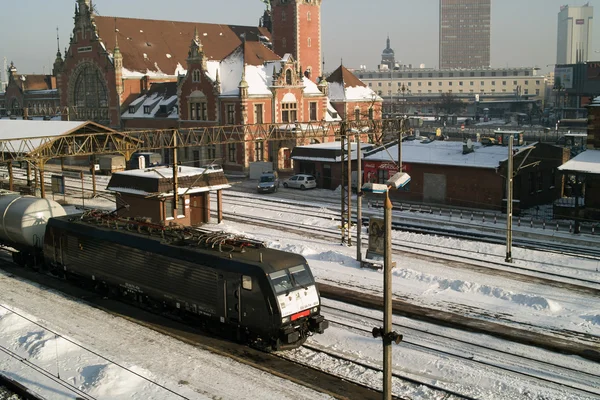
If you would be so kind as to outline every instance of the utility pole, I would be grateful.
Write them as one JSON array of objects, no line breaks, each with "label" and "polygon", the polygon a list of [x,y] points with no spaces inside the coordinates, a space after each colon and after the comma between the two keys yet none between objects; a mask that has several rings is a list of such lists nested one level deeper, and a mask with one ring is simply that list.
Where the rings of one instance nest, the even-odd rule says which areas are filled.
[{"label": "utility pole", "polygon": [[362,224],[362,170],[361,161],[362,157],[360,132],[356,134],[357,151],[357,215],[357,234],[356,238],[357,252],[357,261],[360,263],[362,260],[361,238]]},{"label": "utility pole", "polygon": [[508,140],[508,151],[507,174],[506,178],[507,186],[506,191],[507,195],[506,216],[507,221],[506,232],[506,256],[505,261],[511,263],[513,262],[512,255],[512,228],[513,206],[513,142],[514,138],[511,133]]},{"label": "utility pole", "polygon": [[177,152],[178,154],[177,147],[177,134],[175,131],[173,134],[173,193],[174,191],[173,200],[173,204],[172,217],[177,221],[178,209],[178,169]]},{"label": "utility pole", "polygon": [[351,235],[352,215],[352,209],[351,205],[352,191],[352,142],[349,135],[346,140],[347,146],[347,202],[347,221],[348,225],[347,236],[347,245],[350,246],[352,245]]},{"label": "utility pole", "polygon": [[392,332],[392,269],[391,246],[392,203],[389,198],[389,190],[386,194],[384,213],[385,235],[384,260],[384,329],[383,336],[384,358],[383,363],[384,381],[383,383],[384,399],[391,399],[392,393],[392,378],[391,374],[392,368],[392,341],[390,335]]},{"label": "utility pole", "polygon": [[398,141],[398,172],[402,172],[402,139],[404,128],[404,122],[405,122],[403,118],[400,118],[399,124]]},{"label": "utility pole", "polygon": [[[349,221],[347,221],[347,213],[348,203],[346,187],[348,181],[346,175],[347,164],[344,159],[346,155],[346,148],[348,141],[346,125],[346,121],[342,121],[340,125],[340,134],[341,156],[341,176],[340,189],[341,197],[341,224],[340,228],[341,232],[341,244],[346,244],[346,227],[349,226]],[[348,234],[349,237],[349,231]]]}]

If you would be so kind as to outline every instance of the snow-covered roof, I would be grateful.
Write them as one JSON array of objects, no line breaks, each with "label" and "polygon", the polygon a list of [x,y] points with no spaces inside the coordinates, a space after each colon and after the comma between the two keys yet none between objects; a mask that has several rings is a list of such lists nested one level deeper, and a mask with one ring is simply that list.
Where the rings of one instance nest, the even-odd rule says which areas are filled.
[{"label": "snow-covered roof", "polygon": [[558,168],[560,171],[571,172],[577,172],[593,174],[600,174],[600,150],[586,150],[581,153],[564,164]]},{"label": "snow-covered roof", "polygon": [[339,66],[327,79],[329,88],[329,97],[331,101],[384,101],[377,94],[343,66]]},{"label": "snow-covered roof", "polygon": [[[282,70],[283,64],[289,60],[291,56],[287,53],[283,58],[267,59],[260,63],[257,63],[253,53],[247,54],[252,50],[256,51],[255,46],[265,47],[261,44],[252,44],[252,42],[246,42],[220,62],[208,62],[208,75],[214,82],[218,71],[221,84],[221,95],[237,97],[239,94],[239,85],[242,78],[243,69],[245,73],[245,80],[248,85],[248,94],[250,97],[255,96],[272,96],[271,86],[273,81],[273,72],[278,73]],[[316,84],[304,76],[302,82],[304,86],[303,93],[308,96],[313,95],[322,95]],[[275,58],[267,53],[262,57]],[[254,62],[254,64],[248,62]]]},{"label": "snow-covered roof", "polygon": [[[169,179],[173,178],[173,168],[168,166],[162,166],[158,167],[155,167],[143,169],[138,169],[116,172],[115,174],[148,178],[151,179]],[[222,170],[216,170],[185,166],[179,166],[177,174],[179,178],[204,174],[218,173],[222,173]]]},{"label": "snow-covered roof", "polygon": [[596,96],[590,104],[589,107],[599,107],[600,105],[600,96],[597,97]]},{"label": "snow-covered roof", "polygon": [[[429,143],[422,143],[418,141],[406,141],[402,143],[402,162],[413,163],[458,166],[481,168],[497,168],[500,163],[508,159],[508,147],[504,146],[483,146],[479,143],[473,143],[473,152],[463,154],[463,142],[433,141]],[[377,149],[369,155],[365,156],[365,161],[390,161],[397,162],[398,148],[397,144],[384,148]],[[515,146],[514,149],[518,152],[531,148],[533,145],[526,146]]]},{"label": "snow-covered roof", "polygon": [[[96,132],[100,128],[108,132],[113,130],[89,121],[59,121],[27,120],[20,120],[0,119],[0,139],[5,140],[15,139],[5,143],[0,147],[0,151],[7,152],[13,152],[25,154],[34,150],[43,143],[48,142],[48,138],[66,135],[89,125],[93,125]],[[38,138],[26,141],[21,139],[27,139],[30,138]]]},{"label": "snow-covered roof", "polygon": [[[292,159],[296,161],[308,161],[331,162],[338,162],[342,161],[342,156],[341,141],[333,141],[335,142],[320,143],[301,146],[296,146],[293,150]],[[350,144],[351,152],[351,160],[355,160],[357,157],[357,143],[353,142]],[[363,153],[373,148],[373,145],[368,143],[361,143],[360,147]]]},{"label": "snow-covered roof", "polygon": [[[147,118],[169,118],[176,119],[179,117],[177,107],[176,82],[167,82],[163,83],[153,83],[149,92],[141,95],[130,103],[122,114],[122,119]],[[162,111],[160,106],[166,106]],[[146,107],[151,107],[147,111]]]}]

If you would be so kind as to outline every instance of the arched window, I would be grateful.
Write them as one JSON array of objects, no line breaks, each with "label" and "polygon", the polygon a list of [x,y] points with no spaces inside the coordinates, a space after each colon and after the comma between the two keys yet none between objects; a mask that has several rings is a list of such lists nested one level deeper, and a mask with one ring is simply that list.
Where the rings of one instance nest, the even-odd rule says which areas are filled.
[{"label": "arched window", "polygon": [[198,70],[194,70],[193,72],[192,81],[195,82],[200,82],[201,76],[200,71]]},{"label": "arched window", "polygon": [[290,69],[287,69],[286,72],[286,84],[288,85],[292,85],[292,73]]},{"label": "arched window", "polygon": [[89,109],[106,108],[108,107],[108,103],[107,90],[101,76],[100,70],[92,64],[87,64],[81,68],[75,81],[74,92],[74,105],[79,108]]},{"label": "arched window", "polygon": [[10,107],[12,116],[13,115],[21,115],[22,110],[19,101],[15,98],[14,98]]}]

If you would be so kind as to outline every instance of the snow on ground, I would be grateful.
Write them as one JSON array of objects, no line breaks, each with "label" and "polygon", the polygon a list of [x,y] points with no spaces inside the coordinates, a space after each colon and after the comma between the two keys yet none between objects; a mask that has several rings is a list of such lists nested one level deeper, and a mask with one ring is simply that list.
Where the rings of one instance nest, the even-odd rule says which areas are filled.
[{"label": "snow on ground", "polygon": [[[323,396],[223,358],[199,350],[50,292],[44,291],[24,282],[17,282],[5,276],[0,276],[0,304],[23,313],[73,341],[193,399],[216,398],[325,398]],[[393,288],[394,296],[416,304],[485,318],[549,334],[569,331],[576,335],[594,335],[596,344],[600,342],[600,308],[597,299],[567,290],[454,268],[446,263],[394,255]],[[138,377],[61,340],[31,324],[27,324],[8,311],[0,314],[0,344],[32,362],[42,365],[52,371],[58,371],[73,384],[94,394],[100,399],[138,398],[157,399],[171,398]],[[347,286],[371,293],[381,293],[382,272],[362,269],[355,260],[356,249],[316,239],[225,221],[218,228],[264,240],[272,247],[301,254],[306,257],[318,282]],[[453,369],[443,360],[417,353],[412,355],[401,347],[394,350],[395,368],[411,369],[412,373],[446,382],[456,388],[475,386],[473,394],[482,399],[513,398],[576,398],[568,393],[558,393],[536,384],[495,373],[488,375],[458,362]],[[310,342],[332,349],[345,348],[351,354],[379,364],[380,341],[358,337],[340,329],[330,329],[325,334],[313,338]],[[548,264],[570,266],[593,276],[597,273],[598,261],[514,248],[513,256],[526,259],[526,265],[547,268]],[[458,249],[469,249],[474,253],[504,253],[505,247],[394,231],[394,240],[410,240],[432,245],[441,244]],[[314,224],[336,226],[337,222],[296,217],[276,211],[259,211],[238,206],[226,206],[225,210],[271,217],[295,218],[298,224]],[[0,368],[28,380],[24,366],[0,353]],[[86,200],[86,204],[111,208],[114,203],[100,199]],[[428,392],[418,389],[412,398],[428,398]],[[72,311],[68,318],[54,310],[63,307]],[[58,393],[60,389],[41,381],[40,385]],[[27,292],[34,292],[44,300],[29,299]],[[351,371],[350,376],[360,379],[361,371]],[[396,384],[397,394],[402,394],[403,387]],[[376,384],[380,377],[373,377],[370,382]],[[574,361],[565,358],[564,364]],[[471,372],[460,375],[460,370]],[[600,382],[591,382],[600,388]]]}]

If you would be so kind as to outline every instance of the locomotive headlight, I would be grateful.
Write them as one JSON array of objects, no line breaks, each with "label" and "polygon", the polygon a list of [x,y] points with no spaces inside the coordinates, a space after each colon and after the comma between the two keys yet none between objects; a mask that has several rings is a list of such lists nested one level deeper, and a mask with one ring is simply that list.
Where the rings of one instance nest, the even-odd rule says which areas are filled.
[{"label": "locomotive headlight", "polygon": [[314,307],[312,310],[313,313],[316,313],[318,311],[318,307]]},{"label": "locomotive headlight", "polygon": [[288,323],[290,322],[290,318],[289,316],[287,317],[282,318],[282,324]]}]

